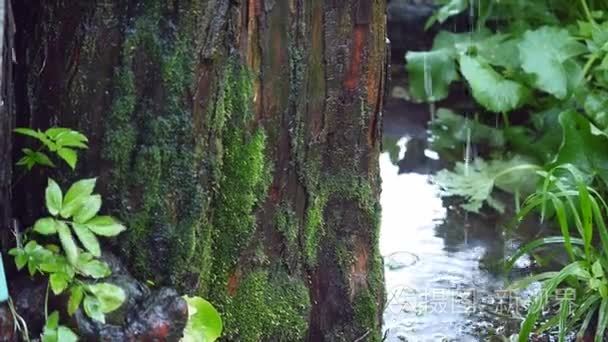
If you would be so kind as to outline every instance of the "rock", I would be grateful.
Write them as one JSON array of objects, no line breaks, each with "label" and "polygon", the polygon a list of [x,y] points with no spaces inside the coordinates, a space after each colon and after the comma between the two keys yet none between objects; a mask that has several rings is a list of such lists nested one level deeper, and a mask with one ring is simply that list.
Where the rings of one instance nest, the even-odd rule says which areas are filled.
[{"label": "rock", "polygon": [[[120,308],[106,315],[106,324],[90,319],[80,307],[72,317],[68,318],[66,307],[67,303],[67,295],[56,297],[51,295],[49,299],[49,311],[59,310],[61,314],[61,323],[70,327],[84,341],[179,341],[188,319],[188,309],[186,301],[173,289],[163,288],[153,291],[133,277],[120,262],[116,257],[108,253],[103,255],[102,259],[107,262],[112,271],[112,275],[102,281],[119,286],[125,291],[126,299]],[[11,282],[11,294],[15,302],[16,308],[26,321],[30,331],[30,336],[37,336],[41,333],[44,322],[44,303],[46,291],[46,280],[41,278],[30,279],[26,276],[14,278]],[[13,328],[5,329],[5,326],[12,327],[12,318],[9,310],[7,316],[0,306],[0,341],[11,341],[5,331],[13,332]]]},{"label": "rock", "polygon": [[0,305],[0,342],[17,342],[17,337],[14,333],[14,321],[10,310],[7,303],[3,303],[5,304]]},{"label": "rock", "polygon": [[182,298],[172,289],[166,288],[162,288],[149,297],[134,310],[129,315],[129,323],[126,330],[129,337],[139,341],[177,341],[182,337],[182,333],[187,322],[188,314],[188,307],[186,301]]},{"label": "rock", "polygon": [[9,284],[10,293],[14,301],[15,308],[17,312],[26,322],[32,336],[36,336],[41,332],[45,322],[44,312],[46,289],[47,288],[46,281],[38,277],[33,280],[27,276],[13,278]]}]

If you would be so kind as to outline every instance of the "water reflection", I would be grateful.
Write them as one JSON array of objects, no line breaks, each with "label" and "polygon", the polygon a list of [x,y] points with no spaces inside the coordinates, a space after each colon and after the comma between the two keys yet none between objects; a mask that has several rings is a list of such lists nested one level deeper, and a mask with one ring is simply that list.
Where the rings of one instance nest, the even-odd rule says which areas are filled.
[{"label": "water reflection", "polygon": [[493,314],[486,307],[496,305],[496,295],[503,286],[502,280],[485,265],[502,259],[505,250],[498,223],[476,218],[467,219],[464,215],[444,208],[437,186],[429,182],[429,173],[440,167],[439,162],[427,149],[426,140],[407,136],[388,135],[384,141],[385,151],[380,158],[381,175],[383,180],[383,189],[381,201],[383,212],[380,247],[386,263],[385,275],[388,301],[384,317],[388,341],[475,341],[484,340],[484,336],[500,333],[511,323],[506,312],[504,317]]}]

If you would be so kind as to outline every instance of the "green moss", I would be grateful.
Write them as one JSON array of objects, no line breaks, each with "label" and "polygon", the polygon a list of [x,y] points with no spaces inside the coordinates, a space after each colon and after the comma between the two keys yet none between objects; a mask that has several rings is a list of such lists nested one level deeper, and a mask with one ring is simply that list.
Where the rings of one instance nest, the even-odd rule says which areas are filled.
[{"label": "green moss", "polygon": [[228,277],[229,271],[233,269],[241,252],[249,243],[256,226],[255,217],[253,210],[259,200],[265,198],[268,176],[268,167],[265,157],[266,136],[261,129],[248,139],[242,130],[226,130],[224,140],[225,150],[222,169],[222,179],[219,185],[217,200],[213,203],[215,209],[213,222],[214,228],[214,265],[212,274],[215,279],[215,284],[219,289],[223,289]]},{"label": "green moss", "polygon": [[[159,284],[173,285],[180,289],[188,289],[197,285],[190,282],[193,274],[198,274],[208,260],[208,253],[198,253],[201,244],[210,244],[210,235],[201,222],[205,195],[201,185],[199,172],[204,155],[196,152],[201,150],[198,140],[194,133],[191,108],[187,104],[188,92],[194,73],[194,52],[188,43],[191,38],[189,33],[178,28],[177,32],[163,33],[164,20],[161,10],[161,0],[148,0],[128,31],[123,47],[122,64],[115,77],[114,103],[108,119],[102,154],[112,167],[108,182],[109,204],[126,223],[129,228],[121,242],[122,250],[138,277],[152,280]],[[153,249],[140,248],[146,245],[154,245]]]},{"label": "green moss", "polygon": [[298,236],[299,232],[299,227],[295,213],[289,204],[283,203],[278,208],[275,215],[276,229],[281,232],[289,249],[293,249],[297,241]]},{"label": "green moss", "polygon": [[249,342],[254,342],[267,340],[290,341],[296,341],[303,340],[307,330],[310,305],[308,290],[301,280],[292,278],[283,271],[277,270],[271,274],[267,271],[255,271],[247,275],[240,286],[236,295],[233,299],[228,311],[223,314],[227,333],[227,339]]},{"label": "green moss", "polygon": [[326,203],[326,198],[324,194],[313,196],[310,202],[306,213],[304,235],[304,249],[306,264],[310,267],[316,266],[317,262],[317,252],[319,247],[320,241],[324,234],[324,211]]},{"label": "green moss", "polygon": [[360,293],[356,295],[354,302],[354,317],[356,325],[361,331],[361,336],[367,334],[365,341],[374,342],[381,342],[381,332],[378,323],[378,305],[376,297],[373,296],[368,289],[364,289]]}]

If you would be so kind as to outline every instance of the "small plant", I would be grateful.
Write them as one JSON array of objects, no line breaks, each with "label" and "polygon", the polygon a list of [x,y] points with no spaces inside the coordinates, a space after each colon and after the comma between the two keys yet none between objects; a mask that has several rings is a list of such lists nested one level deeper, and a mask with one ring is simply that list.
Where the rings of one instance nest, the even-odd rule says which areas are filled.
[{"label": "small plant", "polygon": [[[81,278],[101,279],[108,276],[111,272],[107,264],[97,258],[101,256],[101,249],[97,236],[111,237],[121,233],[126,228],[110,216],[98,216],[102,201],[100,195],[92,194],[95,184],[95,179],[84,179],[73,184],[64,197],[60,188],[54,180],[50,179],[45,193],[46,207],[51,216],[39,219],[34,223],[33,232],[48,236],[57,235],[61,246],[53,245],[42,246],[34,240],[27,242],[23,248],[14,248],[9,253],[14,256],[17,269],[23,269],[26,265],[31,276],[37,273],[48,275],[50,287],[54,294],[59,295],[69,288],[70,294],[68,313],[73,314],[83,301],[84,311],[92,318],[104,323],[104,314],[112,311],[119,307],[125,298],[124,290],[114,285],[106,283],[89,284]],[[76,243],[74,235],[78,238],[83,250]]]},{"label": "small plant", "polygon": [[[26,268],[31,276],[38,274],[49,276],[45,308],[46,323],[41,338],[43,342],[66,342],[77,341],[77,335],[67,327],[59,324],[59,313],[55,311],[49,315],[47,311],[49,287],[56,296],[69,291],[67,310],[69,315],[73,315],[82,304],[85,313],[93,319],[105,324],[105,315],[119,308],[127,297],[121,287],[99,281],[112,273],[107,263],[99,259],[101,255],[101,248],[98,237],[115,237],[127,228],[111,216],[98,215],[102,205],[102,196],[93,193],[96,183],[96,178],[80,180],[71,185],[64,196],[60,186],[50,177],[45,192],[45,206],[50,216],[38,219],[35,223],[30,232],[44,236],[58,238],[59,244],[41,244],[35,239],[26,240],[24,246],[18,246],[10,250],[9,254],[13,256],[18,270]],[[86,149],[88,140],[83,134],[66,128],[54,127],[43,132],[25,128],[14,129],[16,133],[36,138],[43,144],[39,150],[23,149],[25,155],[16,163],[30,170],[36,165],[55,167],[48,155],[40,151],[45,148],[54,153],[74,170],[78,159],[76,149]],[[215,341],[221,334],[223,328],[221,317],[215,308],[207,301],[199,297],[183,296],[188,304],[189,317],[182,341],[187,342]],[[19,326],[27,332],[27,327],[23,321]]]},{"label": "small plant", "polygon": [[[564,341],[567,332],[578,327],[578,337],[581,338],[595,318],[597,322],[595,333],[595,342],[601,342],[608,326],[608,281],[606,275],[608,268],[608,232],[604,216],[608,213],[608,206],[597,191],[586,184],[584,175],[572,165],[561,165],[549,172],[538,172],[546,178],[543,187],[527,199],[519,215],[520,220],[535,209],[540,209],[543,215],[550,208],[554,210],[561,232],[561,236],[544,238],[531,242],[523,247],[507,261],[507,270],[511,269],[516,260],[523,255],[539,248],[562,243],[570,259],[570,263],[557,272],[547,272],[531,276],[512,284],[511,289],[524,288],[533,281],[542,281],[542,292],[531,304],[527,316],[522,324],[518,341],[528,341],[530,334],[534,331],[538,333],[557,327],[559,331],[559,341]],[[559,313],[543,325],[535,330],[535,326],[544,308],[549,304],[548,300],[563,284],[570,287],[577,293],[574,298],[562,298]],[[599,237],[601,247],[597,248],[593,245],[594,229]],[[569,223],[574,222],[574,230]]]},{"label": "small plant", "polygon": [[194,297],[184,296],[184,298],[188,304],[188,308],[189,316],[186,328],[184,330],[184,335],[181,341],[184,342],[201,342],[214,341],[220,337],[222,332],[223,326],[221,318],[219,314],[212,304],[205,300],[199,297]]},{"label": "small plant", "polygon": [[42,342],[74,342],[78,340],[78,337],[68,328],[59,324],[59,313],[55,310],[47,319],[46,323],[43,329],[43,334],[41,338]]},{"label": "small plant", "polygon": [[16,128],[14,131],[19,134],[37,139],[42,145],[39,149],[35,151],[28,148],[23,149],[24,156],[17,162],[17,165],[23,166],[30,170],[36,165],[54,167],[56,166],[49,157],[41,150],[45,148],[51,152],[56,153],[58,157],[62,159],[73,169],[75,169],[78,159],[77,153],[76,149],[84,149],[88,148],[87,144],[88,140],[83,134],[67,128],[53,127],[43,132],[39,130],[35,130],[28,128]]}]

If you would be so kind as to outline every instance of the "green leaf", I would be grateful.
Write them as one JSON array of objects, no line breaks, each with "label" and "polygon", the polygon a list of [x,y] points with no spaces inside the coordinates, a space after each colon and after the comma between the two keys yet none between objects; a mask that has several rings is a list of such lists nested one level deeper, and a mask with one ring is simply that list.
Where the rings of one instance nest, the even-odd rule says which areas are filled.
[{"label": "green leaf", "polygon": [[608,129],[608,92],[600,91],[596,91],[587,93],[584,104],[584,108],[586,113],[601,130],[605,130]]},{"label": "green leaf", "polygon": [[64,147],[57,150],[57,154],[74,170],[75,169],[78,158],[76,151],[70,148]]},{"label": "green leaf", "polygon": [[462,197],[466,202],[460,206],[465,210],[477,213],[479,212],[484,202],[499,212],[504,212],[504,205],[492,196],[492,192],[495,186],[500,185],[503,190],[511,191],[523,188],[536,178],[535,172],[539,167],[529,163],[524,159],[520,157],[514,157],[509,160],[494,160],[488,163],[480,158],[478,158],[468,165],[460,162],[456,164],[454,171],[442,170],[433,178],[434,182],[441,188],[441,196],[446,197],[457,196]]},{"label": "green leaf", "polygon": [[70,218],[73,214],[93,192],[96,182],[96,178],[92,178],[88,179],[84,179],[76,182],[70,187],[63,200],[63,206],[61,212],[61,216],[65,218]]},{"label": "green leaf", "polygon": [[453,55],[449,49],[441,49],[437,50],[424,52],[408,52],[406,56],[407,63],[406,67],[409,75],[410,93],[415,100],[421,102],[425,101],[430,102],[434,102],[439,101],[447,97],[450,84],[458,79],[458,75],[456,71],[456,64]]},{"label": "green leaf", "polygon": [[474,99],[487,109],[493,112],[500,113],[504,113],[509,112],[522,106],[529,96],[529,89],[519,83],[506,79],[495,71],[490,65],[478,58],[473,58],[463,54],[460,58],[460,67],[463,75],[471,87]]},{"label": "green leaf", "polygon": [[221,335],[223,328],[222,320],[219,314],[212,304],[205,300],[199,297],[195,297],[183,296],[188,305],[188,312],[189,318],[185,329],[184,330],[183,342],[205,342],[217,340]]},{"label": "green leaf", "polygon": [[55,140],[62,134],[63,134],[67,133],[71,131],[69,128],[57,127],[52,127],[48,129],[43,133],[47,136],[52,139]]},{"label": "green leaf", "polygon": [[65,223],[60,221],[57,227],[58,232],[61,244],[65,252],[66,256],[71,265],[76,265],[78,258],[78,253],[79,255],[78,249],[75,243],[69,228]]},{"label": "green leaf", "polygon": [[88,316],[93,319],[105,324],[105,316],[101,309],[101,304],[97,298],[86,294],[83,303],[84,310],[87,315]]},{"label": "green leaf", "polygon": [[58,327],[57,334],[57,342],[74,342],[78,341],[78,337],[72,330],[65,326],[62,325]]},{"label": "green leaf", "polygon": [[64,132],[55,136],[56,143],[60,146],[64,147],[65,146],[69,147],[82,148],[84,149],[88,147],[85,143],[89,140],[84,135],[75,131],[69,130],[66,132]]},{"label": "green leaf", "polygon": [[84,290],[82,286],[78,285],[74,286],[72,286],[70,290],[70,296],[68,302],[68,306],[67,310],[69,315],[72,316],[76,311],[80,305],[83,299],[84,295]]},{"label": "green leaf", "polygon": [[78,238],[82,244],[93,256],[97,257],[101,256],[101,250],[99,242],[97,238],[93,232],[88,229],[87,226],[75,223],[72,226],[75,233]]},{"label": "green leaf", "polygon": [[58,311],[53,311],[48,317],[45,326],[45,328],[53,329],[57,329],[59,325],[59,315]]},{"label": "green leaf", "polygon": [[608,154],[604,153],[608,150],[608,137],[602,134],[593,134],[591,125],[585,117],[573,111],[567,111],[559,115],[559,121],[562,128],[562,144],[553,165],[558,165],[571,164],[585,174],[589,180],[595,175],[598,175],[604,182],[608,184]]},{"label": "green leaf", "polygon": [[608,299],[604,298],[601,303],[600,307],[598,311],[598,321],[595,336],[595,342],[600,342],[604,341],[604,334],[608,325]]},{"label": "green leaf", "polygon": [[42,218],[36,221],[34,225],[34,231],[40,234],[44,235],[48,235],[55,234],[57,231],[56,227],[57,225],[56,219],[48,217],[46,218]]},{"label": "green leaf", "polygon": [[110,216],[96,216],[87,222],[86,225],[89,229],[97,235],[108,237],[116,236],[127,228]]},{"label": "green leaf", "polygon": [[564,99],[568,95],[569,85],[569,74],[565,62],[569,59],[585,52],[585,47],[579,43],[570,35],[566,29],[545,26],[533,31],[527,31],[524,35],[522,41],[518,44],[523,69],[528,73],[536,76],[534,84],[538,89],[543,90],[553,95],[559,99]]},{"label": "green leaf", "polygon": [[12,131],[21,135],[32,137],[38,139],[40,139],[40,136],[45,134],[41,133],[43,132],[38,131],[28,128],[16,128]]},{"label": "green leaf", "polygon": [[61,272],[56,272],[58,273],[53,273],[51,274],[49,279],[50,283],[50,286],[54,294],[57,295],[61,294],[67,287],[68,285],[68,276]]},{"label": "green leaf", "polygon": [[505,144],[505,137],[502,130],[482,124],[475,120],[471,120],[461,115],[457,115],[451,110],[443,108],[439,108],[436,113],[435,120],[430,122],[430,126],[432,146],[435,151],[444,149],[455,150],[460,149],[468,140],[473,144],[483,144],[494,148],[503,147]]},{"label": "green leaf", "polygon": [[25,156],[20,159],[17,163],[17,165],[23,165],[29,170],[31,170],[33,166],[37,164],[44,166],[55,167],[54,163],[50,159],[47,155],[41,152],[35,151],[28,148],[21,149],[25,155]]},{"label": "green leaf", "polygon": [[126,295],[123,289],[115,285],[108,283],[96,283],[98,284],[88,285],[87,290],[94,295],[97,299],[99,303],[99,309],[103,314],[108,313],[113,311],[117,309],[122,305],[126,298]]},{"label": "green leaf", "polygon": [[448,0],[448,2],[441,7],[439,9],[433,16],[429,18],[429,19],[425,25],[425,29],[430,28],[435,22],[443,23],[449,18],[453,16],[457,15],[466,10],[469,4],[467,0]]},{"label": "green leaf", "polygon": [[90,261],[79,263],[78,268],[81,273],[87,276],[97,279],[105,278],[111,274],[111,271],[108,265],[104,262],[97,260],[90,260]]},{"label": "green leaf", "polygon": [[62,191],[58,185],[53,179],[49,178],[47,187],[45,193],[46,206],[50,214],[56,217],[62,207]]},{"label": "green leaf", "polygon": [[100,209],[102,204],[102,200],[100,195],[93,195],[87,197],[82,203],[82,204],[76,211],[73,218],[75,222],[83,224],[96,216]]},{"label": "green leaf", "polygon": [[604,277],[604,272],[601,264],[599,260],[597,260],[592,266],[592,272],[593,276],[597,278],[601,278]]}]

